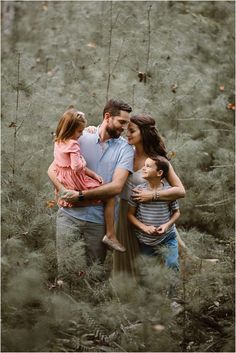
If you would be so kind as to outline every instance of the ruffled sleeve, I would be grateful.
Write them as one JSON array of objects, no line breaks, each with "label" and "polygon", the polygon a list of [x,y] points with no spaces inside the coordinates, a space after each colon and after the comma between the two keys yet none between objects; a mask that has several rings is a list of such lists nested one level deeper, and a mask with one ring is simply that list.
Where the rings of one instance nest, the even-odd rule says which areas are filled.
[{"label": "ruffled sleeve", "polygon": [[69,153],[70,157],[70,161],[71,167],[75,172],[79,172],[83,171],[86,166],[86,164],[85,160],[80,153],[80,148],[78,142],[75,140],[69,140],[67,144],[66,142],[64,153]]}]

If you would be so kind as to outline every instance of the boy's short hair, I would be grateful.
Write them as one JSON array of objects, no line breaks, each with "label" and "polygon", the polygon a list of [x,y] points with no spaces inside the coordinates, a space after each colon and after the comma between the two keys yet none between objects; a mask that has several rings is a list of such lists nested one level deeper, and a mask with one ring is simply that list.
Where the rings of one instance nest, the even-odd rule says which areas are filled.
[{"label": "boy's short hair", "polygon": [[122,100],[111,98],[113,99],[108,100],[104,108],[103,113],[103,118],[106,112],[109,112],[111,116],[113,116],[120,115],[120,111],[125,111],[129,113],[132,111],[132,107],[127,103]]},{"label": "boy's short hair", "polygon": [[151,159],[155,162],[157,169],[157,171],[161,170],[163,171],[162,178],[164,178],[166,179],[168,174],[169,168],[169,164],[168,160],[164,157],[160,156],[154,156],[156,157],[151,157]]}]

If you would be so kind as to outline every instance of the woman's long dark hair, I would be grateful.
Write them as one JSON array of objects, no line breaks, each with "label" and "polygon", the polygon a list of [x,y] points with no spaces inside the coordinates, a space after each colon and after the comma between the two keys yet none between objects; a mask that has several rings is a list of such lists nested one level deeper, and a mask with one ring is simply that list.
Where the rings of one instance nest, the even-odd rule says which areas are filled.
[{"label": "woman's long dark hair", "polygon": [[155,125],[155,121],[150,115],[146,114],[139,114],[137,115],[132,115],[130,119],[130,121],[138,126],[140,130],[142,138],[144,152],[150,157],[154,157],[157,155],[162,156],[168,159],[165,145],[163,139]]}]

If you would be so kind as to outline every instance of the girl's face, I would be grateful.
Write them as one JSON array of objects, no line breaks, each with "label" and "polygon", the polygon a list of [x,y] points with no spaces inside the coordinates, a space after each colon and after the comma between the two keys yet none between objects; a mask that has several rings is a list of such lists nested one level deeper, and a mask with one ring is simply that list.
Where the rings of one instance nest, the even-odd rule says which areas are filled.
[{"label": "girl's face", "polygon": [[136,145],[142,142],[142,138],[141,133],[139,127],[135,124],[131,122],[130,122],[128,126],[127,132],[127,136],[128,142],[129,144]]},{"label": "girl's face", "polygon": [[83,133],[84,128],[85,130],[86,124],[81,122],[80,124],[76,129],[74,133],[74,134],[70,137],[75,140],[79,139],[80,135],[81,137]]}]

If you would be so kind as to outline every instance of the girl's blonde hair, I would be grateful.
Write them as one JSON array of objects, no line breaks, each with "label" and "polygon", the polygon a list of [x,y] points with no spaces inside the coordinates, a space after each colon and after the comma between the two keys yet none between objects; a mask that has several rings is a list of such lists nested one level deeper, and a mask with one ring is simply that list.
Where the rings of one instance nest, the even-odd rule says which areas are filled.
[{"label": "girl's blonde hair", "polygon": [[70,106],[67,111],[63,114],[59,121],[56,131],[56,135],[55,140],[57,142],[61,141],[61,142],[65,141],[71,137],[74,133],[77,128],[82,124],[86,124],[87,122],[84,113],[82,112],[77,111],[73,106]]}]

